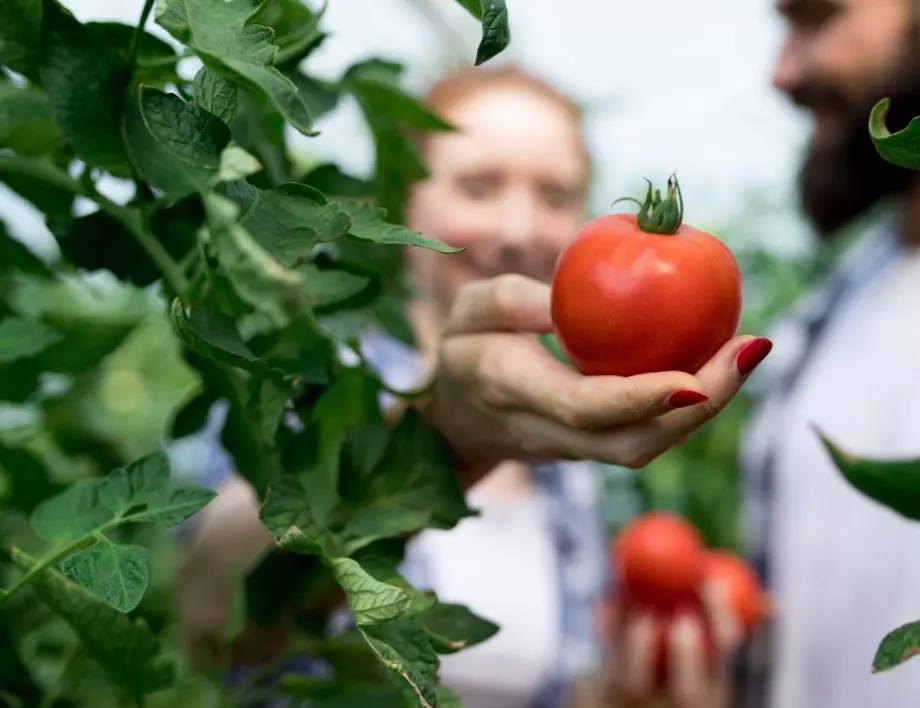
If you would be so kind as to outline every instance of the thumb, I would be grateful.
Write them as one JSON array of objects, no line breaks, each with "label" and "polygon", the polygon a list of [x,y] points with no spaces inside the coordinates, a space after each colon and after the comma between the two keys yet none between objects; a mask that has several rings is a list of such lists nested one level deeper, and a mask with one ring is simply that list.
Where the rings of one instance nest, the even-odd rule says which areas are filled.
[{"label": "thumb", "polygon": [[550,286],[517,274],[507,274],[490,279],[475,282],[463,288],[457,296],[446,324],[444,334],[449,335],[505,331],[544,333],[553,332],[550,310]]}]

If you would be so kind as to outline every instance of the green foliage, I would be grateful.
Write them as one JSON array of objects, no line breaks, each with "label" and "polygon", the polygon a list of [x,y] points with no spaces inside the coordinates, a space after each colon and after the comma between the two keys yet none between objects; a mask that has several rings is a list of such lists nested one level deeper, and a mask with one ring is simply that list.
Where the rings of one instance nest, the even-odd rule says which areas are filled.
[{"label": "green foliage", "polygon": [[[0,228],[0,535],[11,552],[0,560],[0,673],[4,700],[16,705],[218,706],[289,694],[321,706],[458,706],[459,699],[438,682],[439,656],[485,641],[499,629],[491,622],[412,587],[399,572],[407,536],[425,528],[449,529],[473,513],[467,506],[442,441],[414,412],[388,423],[378,403],[386,388],[355,346],[369,325],[411,342],[401,252],[407,247],[457,252],[401,223],[408,187],[426,173],[409,131],[449,131],[453,128],[400,87],[402,67],[381,57],[360,61],[331,82],[309,74],[310,53],[328,38],[321,28],[323,12],[295,0],[150,0],[138,5],[139,27],[113,22],[81,22],[57,0],[1,0],[0,5],[0,182],[43,212],[58,253],[46,262]],[[172,443],[201,441],[210,407],[219,402],[228,408],[218,434],[236,469],[257,491],[262,522],[277,543],[252,569],[232,576],[232,617],[219,638],[222,657],[217,668],[192,663],[182,640],[173,592],[184,541],[176,529],[216,496],[182,478],[199,465],[186,460],[174,470],[166,451]],[[375,173],[366,181],[327,163],[298,175],[285,142],[288,126],[308,137],[343,95],[357,100],[375,141]],[[294,616],[290,649],[327,660],[336,670],[329,680],[282,673],[268,684],[257,679],[277,669],[271,664],[237,687],[224,682],[222,671],[249,629]],[[505,49],[510,38],[504,1],[461,2],[483,25],[477,65]],[[353,614],[357,627],[335,637],[310,607],[332,589]],[[107,175],[133,182],[134,194],[121,202],[103,195],[98,183]],[[141,29],[151,15],[182,49]],[[181,61],[192,55],[203,63],[192,76]],[[78,197],[95,207],[75,212]]]}]

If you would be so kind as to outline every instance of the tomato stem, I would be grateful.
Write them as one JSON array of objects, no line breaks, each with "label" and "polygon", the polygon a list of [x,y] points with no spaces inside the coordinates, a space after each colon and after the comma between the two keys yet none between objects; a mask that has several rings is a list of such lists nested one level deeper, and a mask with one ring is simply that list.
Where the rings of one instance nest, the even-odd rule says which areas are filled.
[{"label": "tomato stem", "polygon": [[640,229],[648,233],[671,235],[676,234],[683,222],[683,215],[684,209],[682,195],[676,175],[672,174],[668,181],[666,197],[662,198],[660,190],[654,188],[651,182],[647,178],[648,188],[644,202],[631,197],[623,197],[613,202],[614,205],[622,201],[631,201],[639,206],[639,212],[637,216],[637,223]]}]

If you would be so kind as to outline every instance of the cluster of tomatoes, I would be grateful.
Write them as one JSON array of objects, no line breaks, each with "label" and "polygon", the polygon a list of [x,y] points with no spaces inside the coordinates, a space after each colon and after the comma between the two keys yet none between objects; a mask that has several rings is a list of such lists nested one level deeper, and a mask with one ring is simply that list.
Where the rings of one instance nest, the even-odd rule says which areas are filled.
[{"label": "cluster of tomatoes", "polygon": [[770,603],[755,573],[740,557],[726,551],[706,548],[700,535],[692,525],[681,517],[670,512],[654,511],[639,516],[622,529],[611,546],[611,556],[620,580],[618,591],[621,613],[648,612],[665,621],[659,623],[657,678],[660,686],[667,680],[668,628],[671,621],[682,613],[695,614],[703,628],[703,637],[711,660],[715,659],[715,642],[711,623],[703,605],[702,590],[707,583],[719,588],[722,600],[746,636],[750,636],[768,613]]}]

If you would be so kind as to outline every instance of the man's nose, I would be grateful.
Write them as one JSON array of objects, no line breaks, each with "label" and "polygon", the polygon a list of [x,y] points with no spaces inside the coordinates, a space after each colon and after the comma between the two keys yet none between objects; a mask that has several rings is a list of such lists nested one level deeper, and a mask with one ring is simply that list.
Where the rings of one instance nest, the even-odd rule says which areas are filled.
[{"label": "man's nose", "polygon": [[530,195],[523,193],[518,193],[507,196],[501,215],[501,223],[496,225],[498,234],[503,246],[511,248],[523,248],[531,242],[539,228],[538,211],[533,199]]},{"label": "man's nose", "polygon": [[772,78],[772,83],[775,88],[788,95],[793,94],[804,84],[806,75],[806,50],[802,43],[794,39],[787,39],[782,48],[776,62]]}]

